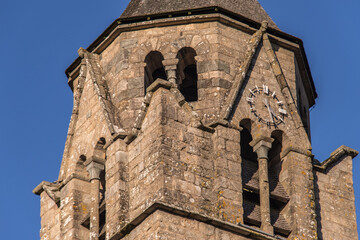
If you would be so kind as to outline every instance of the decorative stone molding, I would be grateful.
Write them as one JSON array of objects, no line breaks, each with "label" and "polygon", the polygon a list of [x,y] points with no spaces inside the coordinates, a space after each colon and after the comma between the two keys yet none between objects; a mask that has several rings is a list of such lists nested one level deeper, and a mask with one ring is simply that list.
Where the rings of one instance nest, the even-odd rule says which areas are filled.
[{"label": "decorative stone molding", "polygon": [[50,198],[51,198],[59,207],[61,198],[60,197],[60,192],[61,184],[58,182],[53,183],[45,181],[43,181],[32,191],[34,194],[39,195],[43,192],[45,191]]},{"label": "decorative stone molding", "polygon": [[174,59],[166,59],[161,62],[163,63],[167,76],[168,79],[167,79],[170,83],[177,84],[177,65],[179,61],[180,60],[176,58]]},{"label": "decorative stone molding", "polygon": [[346,157],[352,157],[352,158],[356,157],[359,153],[359,152],[351,148],[350,148],[343,145],[341,146],[333,152],[331,153],[330,157],[323,162],[321,163],[318,161],[314,163],[314,169],[320,172],[326,173],[328,169],[339,161]]},{"label": "decorative stone molding", "polygon": [[166,80],[158,78],[158,79],[155,80],[146,90],[147,93],[151,92],[155,92],[157,89],[161,88],[170,89],[173,85],[172,83]]},{"label": "decorative stone molding", "polygon": [[261,136],[257,138],[250,142],[250,146],[252,146],[255,153],[256,152],[257,154],[259,159],[266,158],[264,159],[268,159],[268,152],[270,149],[274,140],[274,139],[266,137]]},{"label": "decorative stone molding", "polygon": [[100,175],[101,173],[105,168],[105,160],[100,158],[94,157],[94,156],[92,157],[84,163],[88,172],[90,176],[90,181],[94,180],[95,179],[100,179]]},{"label": "decorative stone molding", "polygon": [[124,131],[121,125],[118,115],[117,109],[114,105],[111,99],[111,95],[109,89],[107,85],[107,81],[104,76],[101,67],[99,60],[99,55],[89,52],[82,48],[78,50],[79,55],[86,63],[87,68],[87,72],[93,85],[96,94],[97,94],[99,101],[101,107],[110,132],[112,135],[120,133],[120,134],[124,134]]},{"label": "decorative stone molding", "polygon": [[246,76],[249,70],[255,54],[261,42],[262,38],[268,27],[268,22],[264,21],[261,26],[259,30],[253,34],[253,35],[250,39],[247,44],[247,51],[245,55],[245,60],[241,63],[239,68],[235,76],[235,80],[227,98],[226,98],[223,106],[223,110],[220,112],[220,116],[219,120],[225,120],[229,121],[232,113],[234,109],[236,100],[240,92],[244,85]]},{"label": "decorative stone molding", "polygon": [[306,140],[306,148],[311,150],[311,144],[304,126],[299,113],[298,114],[297,106],[292,95],[285,76],[283,72],[282,68],[276,55],[274,51],[268,35],[266,32],[263,36],[263,44],[265,48],[268,60],[270,64],[271,68],[281,90],[282,95],[284,96],[286,105],[290,112],[291,117],[297,129],[299,129],[299,133],[302,139]]}]

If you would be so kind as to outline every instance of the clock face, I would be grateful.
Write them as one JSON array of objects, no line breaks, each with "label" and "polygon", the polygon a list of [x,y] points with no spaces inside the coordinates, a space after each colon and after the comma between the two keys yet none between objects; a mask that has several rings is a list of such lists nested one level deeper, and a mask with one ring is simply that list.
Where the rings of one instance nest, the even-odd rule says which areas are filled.
[{"label": "clock face", "polygon": [[284,103],[277,98],[275,91],[271,91],[268,86],[264,85],[261,87],[255,86],[255,89],[249,89],[249,94],[246,100],[250,107],[252,114],[256,117],[258,121],[269,126],[274,126],[276,127],[281,124],[285,124],[284,119],[287,115],[287,111],[285,110]]}]

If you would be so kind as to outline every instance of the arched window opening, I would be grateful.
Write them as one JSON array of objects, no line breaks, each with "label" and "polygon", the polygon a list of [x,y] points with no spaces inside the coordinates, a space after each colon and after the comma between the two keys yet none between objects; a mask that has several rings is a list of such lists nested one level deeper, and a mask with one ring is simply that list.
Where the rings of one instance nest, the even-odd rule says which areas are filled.
[{"label": "arched window opening", "polygon": [[253,147],[249,145],[251,144],[250,143],[253,139],[251,133],[251,120],[249,119],[244,119],[240,122],[240,126],[242,129],[240,133],[240,138],[241,154],[240,154],[242,159],[247,159],[245,160],[251,161],[257,163],[257,154],[253,151]]},{"label": "arched window opening", "polygon": [[283,135],[282,131],[276,130],[271,134],[271,136],[274,140],[268,154],[269,162],[270,163],[269,166],[275,165],[279,163],[281,159],[280,160],[280,156],[282,149]]},{"label": "arched window opening", "polygon": [[151,51],[146,57],[144,62],[146,63],[145,69],[144,80],[145,94],[146,90],[156,79],[160,78],[166,80],[167,80],[167,76],[162,62],[164,59],[163,55],[160,52],[156,51]]},{"label": "arched window opening", "polygon": [[269,162],[269,182],[270,198],[270,202],[271,224],[273,225],[275,233],[280,235],[286,237],[291,233],[291,229],[284,217],[283,210],[287,204],[289,200],[288,195],[284,187],[280,181],[280,176],[282,169],[281,153],[283,148],[284,136],[283,132],[279,130],[275,130],[271,135],[274,140],[268,154]]},{"label": "arched window opening", "polygon": [[243,127],[243,129],[240,134],[241,136],[240,141],[241,151],[241,155],[242,159],[244,159],[257,163],[257,154],[253,151],[253,147],[251,145],[250,147],[250,142],[253,140],[250,132],[247,128]]},{"label": "arched window opening", "polygon": [[80,155],[78,160],[76,161],[75,172],[77,174],[80,176],[87,177],[88,175],[88,173],[84,164],[84,163],[86,160],[86,156],[84,155]]},{"label": "arched window opening", "polygon": [[[263,208],[260,203],[260,197],[261,197],[259,165],[257,157],[249,143],[253,140],[251,133],[251,120],[245,119],[240,122],[242,129],[240,135],[242,169],[241,172],[243,187],[243,195],[244,223],[251,226],[262,227],[261,216],[261,209]],[[268,153],[268,169],[269,195],[263,195],[270,198],[270,209],[271,225],[273,226],[274,232],[277,235],[288,237],[291,232],[291,228],[285,218],[286,207],[289,201],[288,195],[280,179],[282,168],[281,153],[283,148],[284,136],[283,131],[276,130],[270,135],[274,140],[271,148]]]},{"label": "arched window opening", "polygon": [[[101,171],[100,178],[100,187],[99,192],[100,196],[99,215],[99,239],[105,239],[106,231],[105,233],[106,219],[106,206],[105,202],[106,186],[106,180],[105,171]],[[103,159],[106,159],[106,149],[105,151],[106,140],[104,137],[100,137],[98,141],[95,146],[94,152],[94,156],[96,156]]]},{"label": "arched window opening", "polygon": [[82,165],[86,160],[86,156],[85,155],[81,155],[79,158],[79,163],[80,161]]},{"label": "arched window opening", "polygon": [[185,100],[189,102],[198,100],[197,83],[198,79],[196,61],[195,62],[196,51],[189,47],[185,47],[178,52],[177,57],[179,60],[177,68],[178,70],[178,81],[179,89],[185,98]]},{"label": "arched window opening", "polygon": [[245,224],[253,226],[260,227],[261,223],[259,216],[260,206],[259,183],[258,163],[257,158],[257,154],[253,151],[253,147],[250,146],[250,143],[253,139],[251,133],[251,122],[249,119],[245,119],[240,122],[242,129],[240,133],[240,139],[242,171],[241,173],[243,186],[243,198],[244,220]]}]

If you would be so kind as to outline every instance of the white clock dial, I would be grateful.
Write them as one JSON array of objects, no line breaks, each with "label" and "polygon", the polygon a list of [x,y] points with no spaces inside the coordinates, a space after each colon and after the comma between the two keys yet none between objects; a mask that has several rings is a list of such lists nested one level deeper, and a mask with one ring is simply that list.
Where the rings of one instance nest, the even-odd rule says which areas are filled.
[{"label": "white clock dial", "polygon": [[287,114],[287,112],[283,103],[283,102],[278,99],[275,91],[271,91],[268,86],[264,85],[261,87],[255,86],[255,88],[249,89],[249,94],[246,100],[250,106],[250,110],[259,122],[265,124],[270,127],[273,126],[277,127],[279,124],[285,123],[284,120]]}]

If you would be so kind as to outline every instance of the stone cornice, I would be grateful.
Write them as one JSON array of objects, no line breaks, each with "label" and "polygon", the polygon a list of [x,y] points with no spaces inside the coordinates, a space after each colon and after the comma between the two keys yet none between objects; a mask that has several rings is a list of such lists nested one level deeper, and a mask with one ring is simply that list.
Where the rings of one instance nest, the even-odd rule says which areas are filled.
[{"label": "stone cornice", "polygon": [[342,146],[335,150],[335,151],[331,153],[330,157],[323,162],[321,164],[320,162],[314,163],[314,169],[320,172],[326,173],[329,168],[331,167],[339,161],[346,157],[351,157],[353,158],[357,156],[359,152],[343,145]]},{"label": "stone cornice", "polygon": [[71,180],[75,179],[87,182],[89,182],[89,179],[85,177],[78,175],[80,174],[73,173],[63,181],[59,182],[54,182],[42,181],[39,185],[34,188],[32,192],[36,195],[41,195],[41,194],[44,190],[44,186],[57,187],[59,190],[69,183]]},{"label": "stone cornice", "polygon": [[40,194],[44,191],[44,187],[45,185],[55,187],[59,187],[59,183],[53,183],[46,181],[42,181],[39,185],[35,187],[32,191],[35,195],[42,195]]}]

